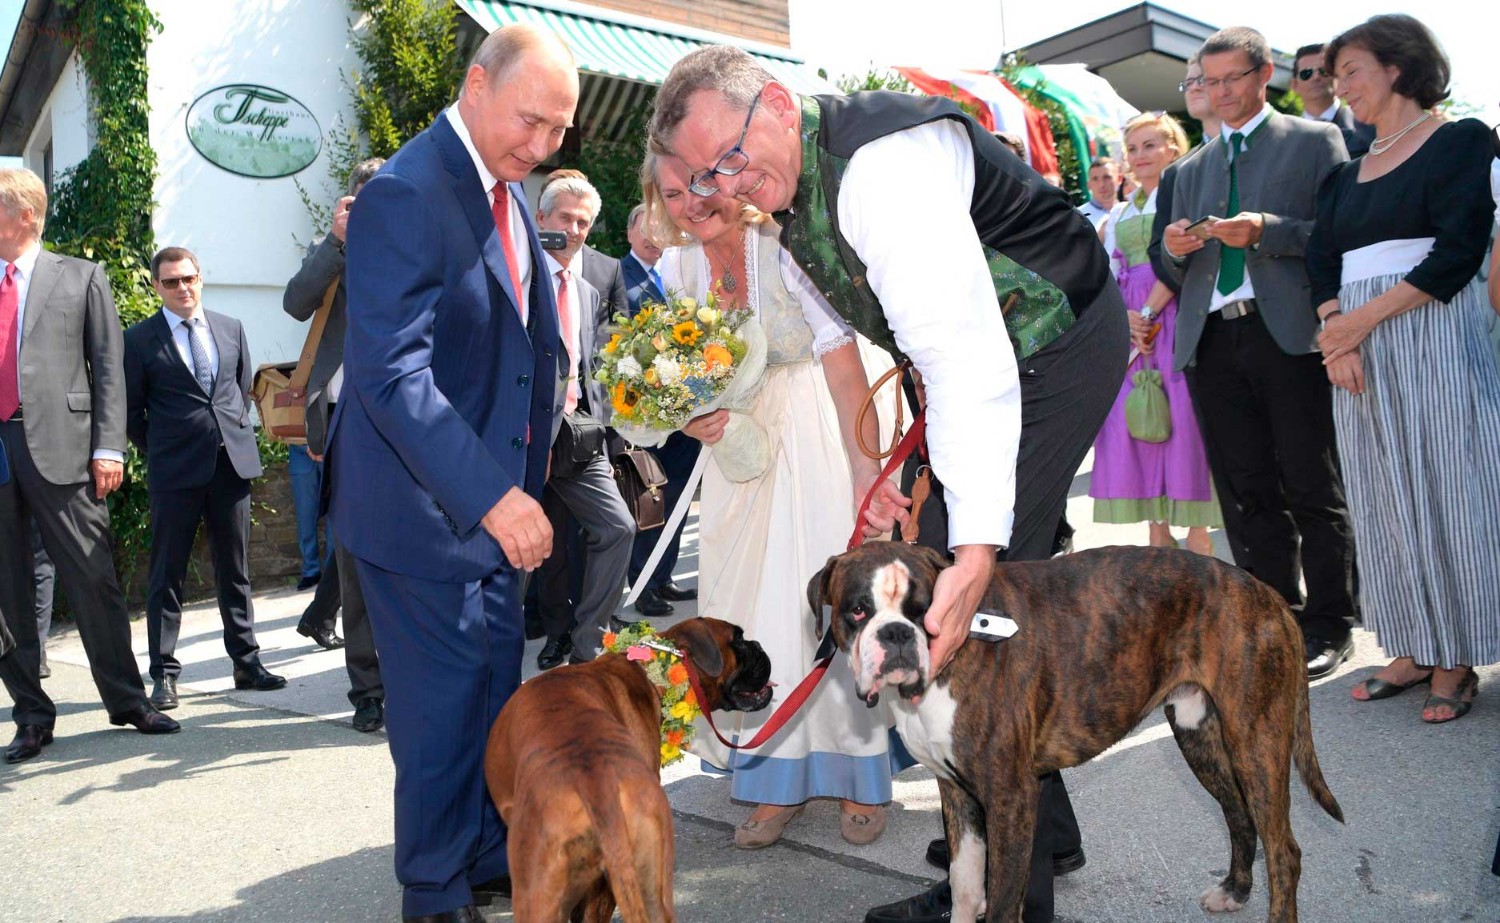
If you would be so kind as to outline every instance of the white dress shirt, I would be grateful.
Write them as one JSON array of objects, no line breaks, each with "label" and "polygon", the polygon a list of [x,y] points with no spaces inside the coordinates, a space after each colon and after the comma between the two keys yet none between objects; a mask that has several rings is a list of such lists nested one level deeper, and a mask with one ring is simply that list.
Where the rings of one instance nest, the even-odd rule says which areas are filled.
[{"label": "white dress shirt", "polygon": [[[18,383],[18,394],[20,394],[20,354],[27,298],[30,284],[41,247],[38,242],[34,242],[14,260],[15,271],[14,282],[17,289],[18,304],[14,342],[16,350],[16,363]],[[0,278],[9,271],[10,263],[0,259]],[[24,393],[21,399],[24,405]]]},{"label": "white dress shirt", "polygon": [[1325,122],[1332,122],[1335,118],[1339,109],[1339,104],[1336,98],[1331,106],[1325,111],[1320,114],[1311,115],[1305,112],[1304,115],[1315,120]]},{"label": "white dress shirt", "polygon": [[[25,396],[20,386],[22,336],[25,328],[24,321],[30,282],[33,276],[37,259],[41,251],[40,242],[34,242],[13,261],[16,268],[14,280],[16,285],[18,302],[15,337],[18,384],[18,391],[24,408]],[[90,458],[96,459],[123,462],[124,456],[122,451],[100,448],[93,451]],[[11,265],[0,259],[0,278]]]},{"label": "white dress shirt", "polygon": [[[516,197],[513,192],[509,195],[510,209],[510,230],[520,278],[516,295],[519,302],[519,314],[524,325],[529,319],[529,295],[532,271],[529,238],[525,231],[524,218]],[[478,153],[456,103],[445,110],[449,121],[474,163],[492,211],[495,199],[494,189],[499,181],[487,168]]]},{"label": "white dress shirt", "polygon": [[[1232,128],[1226,123],[1221,124],[1221,136],[1230,159],[1242,153],[1250,147],[1250,136],[1266,119],[1274,110],[1266,104],[1259,113],[1240,128]],[[1219,292],[1217,284],[1217,276],[1207,310],[1211,312],[1218,311],[1227,304],[1255,297],[1247,258],[1242,284],[1230,293],[1226,294]],[[1243,136],[1241,152],[1230,151],[1231,135],[1237,132]],[[1240,197],[1242,203],[1244,197],[1242,191]],[[1226,214],[1225,218],[1235,217]]]},{"label": "white dress shirt", "polygon": [[[164,307],[161,312],[167,321],[178,353],[190,375],[194,375],[194,367],[189,339],[190,331],[184,318]],[[213,378],[217,381],[219,370],[219,357],[217,348],[202,309],[198,307],[191,316],[201,321],[192,331],[208,355]]]},{"label": "white dress shirt", "polygon": [[943,119],[883,137],[858,149],[848,162],[837,207],[843,235],[868,268],[867,277],[900,349],[912,359],[924,382],[927,404],[927,440],[932,468],[945,487],[949,519],[949,546],[980,544],[1006,546],[1010,541],[1014,518],[1017,457],[1021,431],[1021,397],[1018,369],[983,250],[969,212],[975,183],[974,155],[966,134],[955,121]]}]

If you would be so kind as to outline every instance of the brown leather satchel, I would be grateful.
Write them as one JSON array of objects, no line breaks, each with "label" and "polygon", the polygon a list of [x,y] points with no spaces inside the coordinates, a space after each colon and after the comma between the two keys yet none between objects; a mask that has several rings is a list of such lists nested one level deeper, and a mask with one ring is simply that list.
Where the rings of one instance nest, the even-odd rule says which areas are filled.
[{"label": "brown leather satchel", "polygon": [[638,532],[660,528],[664,524],[667,512],[665,508],[665,489],[668,479],[658,460],[652,453],[640,448],[629,447],[613,455],[612,462],[618,487],[636,522]]},{"label": "brown leather satchel", "polygon": [[253,378],[252,395],[258,410],[263,430],[271,439],[291,445],[307,445],[306,415],[306,389],[316,352],[323,334],[340,279],[336,277],[330,284],[314,317],[297,363],[266,363],[258,367]]}]

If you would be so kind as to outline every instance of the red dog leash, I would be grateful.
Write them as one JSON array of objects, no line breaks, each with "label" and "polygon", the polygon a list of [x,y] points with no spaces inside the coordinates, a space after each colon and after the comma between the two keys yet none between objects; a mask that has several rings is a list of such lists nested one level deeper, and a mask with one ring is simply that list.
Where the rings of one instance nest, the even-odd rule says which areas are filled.
[{"label": "red dog leash", "polygon": [[[833,659],[830,623],[820,649],[829,648],[828,652],[819,658],[806,676],[749,742],[742,744],[731,743],[716,727],[699,681],[698,673],[685,653],[682,661],[688,672],[689,683],[707,724],[722,745],[732,750],[753,749],[762,745],[786,725],[811,695],[826,673]],[[912,425],[890,456],[880,475],[867,493],[857,512],[855,527],[847,546],[847,551],[859,547],[864,541],[862,524],[879,485],[899,469],[922,442],[925,434],[925,409],[914,417]]]}]

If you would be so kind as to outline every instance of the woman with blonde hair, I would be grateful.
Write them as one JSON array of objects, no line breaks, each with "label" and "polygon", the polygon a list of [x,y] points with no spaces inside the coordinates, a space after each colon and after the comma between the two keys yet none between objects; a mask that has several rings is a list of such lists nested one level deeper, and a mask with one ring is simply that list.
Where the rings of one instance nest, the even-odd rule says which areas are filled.
[{"label": "woman with blonde hair", "polygon": [[[646,229],[665,250],[658,266],[667,292],[702,299],[714,291],[723,310],[753,310],[768,340],[767,373],[748,415],[766,431],[772,449],[769,467],[759,476],[736,482],[726,477],[715,459],[705,465],[700,502],[699,613],[737,623],[769,653],[780,696],[789,692],[811,667],[818,644],[804,589],[830,555],[842,551],[853,530],[857,503],[879,476],[879,465],[860,451],[855,431],[858,406],[867,391],[867,377],[857,340],[778,244],[779,227],[764,214],[722,195],[703,197],[689,193],[690,175],[679,159],[651,153],[642,168]],[[694,739],[694,754],[732,775],[731,797],[757,805],[735,834],[736,846],[756,849],[774,843],[811,798],[840,798],[842,837],[857,845],[871,843],[883,830],[893,771],[911,763],[893,755],[886,710],[857,703],[847,660],[838,660],[808,702],[770,742],[754,751],[727,751],[706,729]],[[719,410],[691,421],[682,431],[711,447],[721,439],[730,412]],[[723,734],[748,740],[772,713],[736,713]],[[863,439],[872,447],[880,437],[875,413],[865,417]],[[848,504],[830,507],[828,498],[843,495]]]},{"label": "woman with blonde hair", "polygon": [[[1110,523],[1148,522],[1150,545],[1174,545],[1170,526],[1188,527],[1187,548],[1198,553],[1213,554],[1208,529],[1222,527],[1222,517],[1213,494],[1206,455],[1184,374],[1173,369],[1171,361],[1177,306],[1174,294],[1154,273],[1147,253],[1156,209],[1156,195],[1162,172],[1189,148],[1182,127],[1170,115],[1146,113],[1131,120],[1124,128],[1127,162],[1140,186],[1133,195],[1114,208],[1100,231],[1106,249],[1111,255],[1126,306],[1132,314],[1133,343],[1140,353],[1130,365],[1115,404],[1096,441],[1090,495],[1095,498],[1094,521]],[[1126,418],[1126,401],[1135,386],[1137,372],[1158,371],[1170,410],[1171,432],[1164,442],[1146,442],[1132,436]]]}]

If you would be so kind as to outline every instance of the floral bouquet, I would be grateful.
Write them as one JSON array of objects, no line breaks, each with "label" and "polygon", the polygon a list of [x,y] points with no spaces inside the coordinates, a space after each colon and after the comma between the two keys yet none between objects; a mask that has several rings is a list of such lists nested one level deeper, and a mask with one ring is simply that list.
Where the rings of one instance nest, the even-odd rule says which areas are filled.
[{"label": "floral bouquet", "polygon": [[[758,389],[765,370],[766,346],[764,333],[749,310],[720,311],[715,293],[710,292],[703,302],[670,292],[665,304],[647,301],[633,318],[617,315],[611,338],[601,350],[594,379],[606,386],[613,409],[611,424],[626,440],[638,445],[659,445],[693,418],[721,408],[733,411],[745,408]],[[769,463],[769,443],[763,430],[743,413],[735,413],[715,450],[721,469],[730,480],[743,481],[759,475]]]}]

